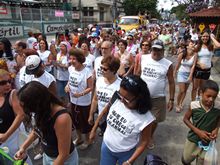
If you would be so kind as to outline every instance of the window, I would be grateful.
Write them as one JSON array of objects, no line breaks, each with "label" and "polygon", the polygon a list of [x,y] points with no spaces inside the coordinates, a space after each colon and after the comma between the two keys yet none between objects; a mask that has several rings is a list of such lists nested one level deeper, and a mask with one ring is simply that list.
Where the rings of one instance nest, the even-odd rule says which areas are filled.
[{"label": "window", "polygon": [[89,7],[89,16],[93,16],[94,15],[93,8],[94,7]]},{"label": "window", "polygon": [[72,7],[73,12],[74,11],[77,11],[77,7]]},{"label": "window", "polygon": [[100,21],[104,21],[104,7],[100,7]]},{"label": "window", "polygon": [[88,12],[87,7],[83,7],[83,16],[88,16]]},{"label": "window", "polygon": [[83,16],[93,16],[94,15],[94,11],[93,7],[83,7]]}]

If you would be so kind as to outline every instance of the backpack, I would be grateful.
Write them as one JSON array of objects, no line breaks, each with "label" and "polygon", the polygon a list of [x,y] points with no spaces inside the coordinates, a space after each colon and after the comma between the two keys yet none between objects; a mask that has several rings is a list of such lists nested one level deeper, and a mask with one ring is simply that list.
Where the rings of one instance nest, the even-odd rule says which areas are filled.
[{"label": "backpack", "polygon": [[151,154],[147,154],[147,156],[146,156],[144,161],[144,165],[169,165],[167,163],[162,160],[159,156]]}]

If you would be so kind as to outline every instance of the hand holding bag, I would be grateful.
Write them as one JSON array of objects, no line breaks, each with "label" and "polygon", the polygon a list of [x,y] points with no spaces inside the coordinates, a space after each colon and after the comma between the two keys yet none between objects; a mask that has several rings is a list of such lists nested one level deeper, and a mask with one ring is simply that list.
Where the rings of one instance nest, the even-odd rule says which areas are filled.
[{"label": "hand holding bag", "polygon": [[210,142],[208,151],[206,153],[204,159],[204,165],[218,165],[218,153],[216,148],[216,144],[215,140],[214,140]]}]

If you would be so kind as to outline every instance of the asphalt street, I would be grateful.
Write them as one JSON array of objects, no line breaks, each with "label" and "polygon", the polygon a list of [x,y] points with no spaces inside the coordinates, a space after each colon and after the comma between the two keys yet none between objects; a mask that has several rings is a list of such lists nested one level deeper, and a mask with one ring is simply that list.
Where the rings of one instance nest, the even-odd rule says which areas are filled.
[{"label": "asphalt street", "polygon": [[[181,165],[181,157],[183,150],[186,137],[189,130],[182,120],[183,120],[183,116],[185,112],[189,105],[191,98],[191,84],[188,90],[186,98],[184,104],[184,111],[180,113],[176,113],[174,108],[171,112],[167,113],[166,121],[160,124],[159,125],[157,131],[156,129],[155,138],[155,148],[152,150],[146,150],[138,159],[134,164],[135,165],[143,165],[144,159],[147,154],[148,153],[152,153],[157,155],[161,157],[164,161],[168,163],[168,165]],[[78,150],[80,161],[79,165],[97,165],[99,164],[100,156],[100,150],[102,138],[98,136],[97,137],[95,143],[88,148],[88,149],[83,151],[79,150]],[[212,74],[211,79],[215,80],[220,86],[220,74],[213,68],[212,70]],[[42,161],[38,160],[33,162],[34,165],[42,165]],[[219,152],[220,150],[220,140],[218,137],[217,142],[217,148]],[[175,65],[176,57],[169,57],[170,60],[174,62],[174,66]],[[176,97],[177,95],[178,89],[176,85]],[[33,156],[33,152],[31,150],[31,157]],[[217,101],[220,101],[220,94],[219,97]],[[218,158],[220,163],[220,155]],[[73,134],[75,135],[75,131]]]}]

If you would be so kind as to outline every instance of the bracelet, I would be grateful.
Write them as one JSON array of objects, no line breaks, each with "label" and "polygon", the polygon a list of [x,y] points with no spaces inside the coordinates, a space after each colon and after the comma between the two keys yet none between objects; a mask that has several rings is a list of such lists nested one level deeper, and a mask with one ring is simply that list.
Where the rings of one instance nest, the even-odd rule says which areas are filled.
[{"label": "bracelet", "polygon": [[128,165],[132,165],[131,164],[128,159],[126,162]]}]

